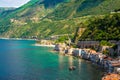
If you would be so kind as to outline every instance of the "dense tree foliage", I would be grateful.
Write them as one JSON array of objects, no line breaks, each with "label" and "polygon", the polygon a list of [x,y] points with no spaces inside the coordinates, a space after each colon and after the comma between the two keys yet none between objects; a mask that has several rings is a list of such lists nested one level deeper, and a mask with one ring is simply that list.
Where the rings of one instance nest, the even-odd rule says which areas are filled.
[{"label": "dense tree foliage", "polygon": [[4,17],[8,14],[15,10],[15,8],[13,7],[0,7],[0,17]]},{"label": "dense tree foliage", "polygon": [[92,21],[90,23],[88,26],[88,27],[81,37],[80,39],[87,40],[120,40],[120,14],[118,13],[113,13],[113,14],[105,16],[105,17],[100,18],[96,18]]}]

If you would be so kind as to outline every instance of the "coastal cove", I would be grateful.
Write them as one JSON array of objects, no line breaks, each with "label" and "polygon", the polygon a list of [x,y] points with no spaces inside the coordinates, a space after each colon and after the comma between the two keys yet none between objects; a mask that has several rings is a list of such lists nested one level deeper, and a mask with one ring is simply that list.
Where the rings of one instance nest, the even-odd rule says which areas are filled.
[{"label": "coastal cove", "polygon": [[[71,56],[65,56],[57,54],[57,52],[52,52],[50,51],[54,49],[53,48],[47,47],[38,46],[34,46],[34,45],[36,41],[34,40],[8,40],[0,39],[0,80],[101,80],[101,77],[103,73],[102,71],[98,69],[98,67],[90,63],[80,59],[75,59]],[[72,71],[70,71],[68,70],[69,66],[76,66],[76,70]]]}]

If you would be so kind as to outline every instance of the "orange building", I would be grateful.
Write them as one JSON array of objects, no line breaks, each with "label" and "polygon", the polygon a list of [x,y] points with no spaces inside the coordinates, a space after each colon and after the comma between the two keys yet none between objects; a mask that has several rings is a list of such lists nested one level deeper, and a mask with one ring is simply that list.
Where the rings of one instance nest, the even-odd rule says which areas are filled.
[{"label": "orange building", "polygon": [[110,73],[112,74],[108,74],[101,79],[103,80],[120,80],[120,75],[118,74]]}]

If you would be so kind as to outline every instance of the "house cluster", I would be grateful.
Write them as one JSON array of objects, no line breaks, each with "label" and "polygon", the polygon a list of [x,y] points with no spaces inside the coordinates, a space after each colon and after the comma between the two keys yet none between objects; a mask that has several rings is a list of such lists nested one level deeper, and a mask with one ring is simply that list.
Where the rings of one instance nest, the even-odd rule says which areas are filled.
[{"label": "house cluster", "polygon": [[78,41],[77,45],[78,47],[83,49],[84,48],[91,48],[96,50],[100,52],[101,52],[107,49],[108,50],[110,55],[114,55],[115,52],[119,57],[120,55],[120,39],[119,41],[111,40],[107,41],[111,43],[111,44],[115,44],[116,46],[116,48],[115,49],[110,46],[100,46],[100,42],[98,41]]},{"label": "house cluster", "polygon": [[77,46],[80,48],[91,48],[89,47],[94,48],[99,48],[100,44],[100,42],[98,41],[78,41]]},{"label": "house cluster", "polygon": [[57,44],[54,49],[55,50],[60,52],[61,53],[65,53],[63,54],[75,56],[83,59],[91,61],[94,65],[95,64],[104,69],[109,73],[114,73],[112,72],[119,73],[120,75],[120,58],[116,59],[114,59],[101,53],[94,51],[96,50],[87,49],[73,48],[67,47],[69,46],[65,47],[67,46],[63,43],[64,44]]}]

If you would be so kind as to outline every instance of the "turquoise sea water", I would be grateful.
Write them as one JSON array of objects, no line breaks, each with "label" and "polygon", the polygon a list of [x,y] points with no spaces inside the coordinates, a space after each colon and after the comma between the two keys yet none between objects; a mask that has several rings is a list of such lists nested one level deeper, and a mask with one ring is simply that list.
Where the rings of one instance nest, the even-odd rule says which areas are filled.
[{"label": "turquoise sea water", "polygon": [[[75,59],[72,57],[65,56],[56,54],[55,52],[51,52],[52,48],[43,47],[35,46],[34,47],[35,41],[21,40],[0,40],[0,80],[100,80],[101,78],[102,71],[98,70],[98,68],[90,63],[82,60]],[[72,71],[69,71],[68,68],[72,65],[76,66],[76,70]]]}]

